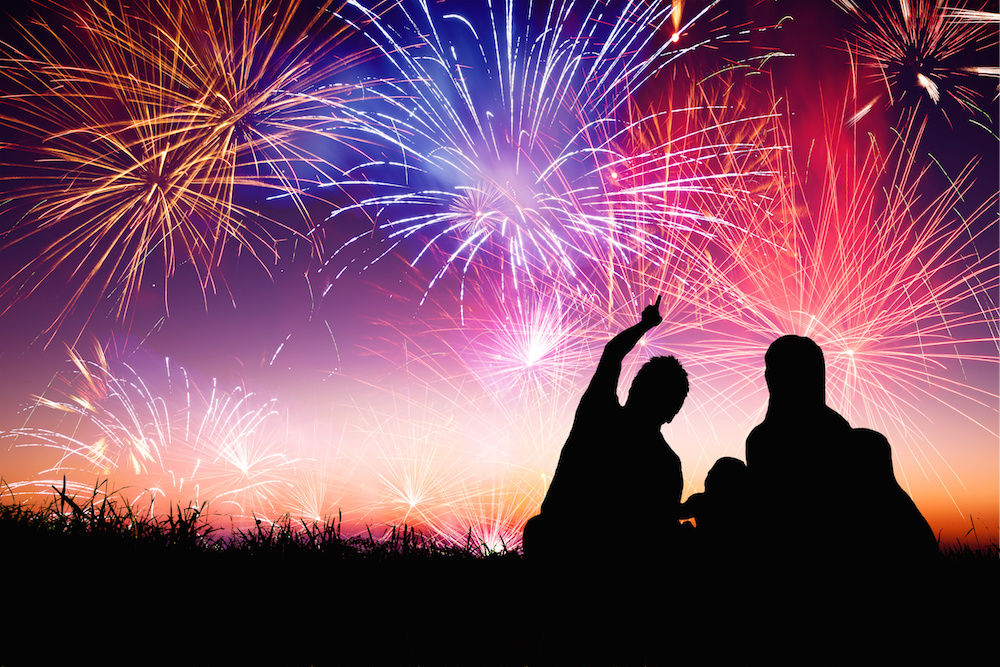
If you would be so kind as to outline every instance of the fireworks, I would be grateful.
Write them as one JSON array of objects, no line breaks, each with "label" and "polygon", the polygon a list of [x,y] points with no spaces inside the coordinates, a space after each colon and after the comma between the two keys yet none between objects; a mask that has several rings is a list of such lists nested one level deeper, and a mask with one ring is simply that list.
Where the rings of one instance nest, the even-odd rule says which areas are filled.
[{"label": "fireworks", "polygon": [[508,471],[485,489],[476,489],[461,495],[445,535],[451,543],[461,546],[473,546],[485,554],[515,549],[520,546],[524,524],[537,512],[543,496],[531,492],[530,485],[523,482],[519,484]]},{"label": "fireworks", "polygon": [[[704,234],[716,219],[703,211],[663,200],[663,193],[705,192],[726,175],[692,168],[710,152],[725,153],[733,148],[727,143],[703,146],[699,155],[666,142],[647,147],[642,154],[625,145],[632,123],[627,102],[652,76],[693,49],[656,41],[660,33],[677,34],[670,23],[679,16],[671,5],[643,2],[582,4],[572,2],[542,3],[509,1],[453,15],[438,7],[401,5],[379,15],[361,12],[370,23],[365,31],[399,74],[390,98],[404,101],[383,111],[399,139],[386,149],[385,157],[350,172],[359,183],[341,183],[344,188],[362,188],[357,204],[336,210],[334,218],[358,211],[368,213],[372,226],[341,245],[326,270],[336,272],[348,250],[374,243],[374,262],[391,254],[403,254],[412,265],[431,264],[427,293],[448,274],[458,279],[460,300],[468,278],[502,284],[498,294],[545,290],[554,282],[577,284],[642,255],[670,256],[693,235]],[[707,14],[718,3],[711,3],[679,29]]]},{"label": "fireworks", "polygon": [[[338,171],[326,157],[340,147],[355,147],[367,123],[349,110],[349,100],[364,94],[361,86],[344,78],[366,52],[333,53],[343,36],[326,4],[304,18],[298,0],[257,0],[237,4],[179,0],[123,5],[110,0],[90,0],[75,11],[54,11],[44,20],[17,23],[21,46],[5,43],[0,63],[5,111],[1,123],[16,134],[24,151],[36,158],[24,172],[6,178],[17,187],[4,215],[19,218],[5,239],[6,253],[38,254],[5,277],[4,296],[26,299],[45,281],[70,284],[70,293],[48,331],[50,342],[57,328],[84,301],[114,297],[117,317],[124,319],[152,266],[162,282],[184,264],[192,266],[203,289],[215,288],[216,268],[228,244],[253,254],[274,252],[281,237],[306,232],[265,218],[257,211],[261,192],[288,192],[307,220],[304,198],[310,183],[326,182]],[[331,146],[321,150],[313,145],[319,138]]]},{"label": "fireworks", "polygon": [[841,0],[840,5],[858,19],[853,40],[846,47],[855,54],[860,65],[873,71],[873,78],[883,83],[891,104],[914,104],[927,99],[947,116],[948,110],[942,103],[946,97],[967,111],[983,113],[978,107],[981,93],[977,92],[974,81],[977,76],[996,76],[995,65],[972,64],[969,57],[982,52],[995,61],[997,15],[980,9],[950,7],[938,0],[902,0],[873,8],[870,12],[861,11],[854,3]]},{"label": "fireworks", "polygon": [[[166,388],[157,392],[128,364],[116,372],[99,347],[92,361],[71,350],[72,372],[58,374],[46,395],[38,398],[30,408],[29,425],[1,433],[17,447],[54,449],[58,455],[56,462],[41,474],[114,476],[141,489],[134,500],[145,494],[164,494],[179,501],[209,502],[235,517],[252,517],[255,513],[272,517],[278,515],[302,461],[293,455],[295,439],[275,401],[261,401],[237,388],[230,392],[220,391],[214,379],[209,397],[202,399],[183,368],[171,368],[169,360],[156,383]],[[35,427],[36,420],[47,420],[58,417],[53,427]]]},{"label": "fireworks", "polygon": [[[685,493],[695,490],[718,455],[742,456],[746,435],[767,407],[762,355],[773,340],[786,332],[811,336],[827,353],[829,403],[856,424],[886,432],[905,486],[922,476],[964,514],[962,447],[934,431],[953,429],[983,448],[996,441],[998,334],[995,165],[967,160],[982,147],[955,140],[944,155],[935,115],[987,114],[978,83],[997,70],[976,62],[980,48],[995,45],[996,13],[921,0],[826,5],[853,33],[831,37],[824,53],[854,68],[853,113],[828,98],[782,100],[783,68],[826,75],[830,64],[788,59],[769,71],[761,45],[747,7],[735,2],[563,1],[330,3],[289,0],[155,0],[134,4],[89,0],[35,22],[18,21],[0,56],[4,137],[3,308],[8,331],[24,327],[18,306],[43,301],[55,309],[47,340],[105,308],[126,321],[149,295],[151,284],[197,279],[196,301],[222,286],[257,300],[218,329],[206,321],[205,345],[173,318],[138,346],[158,361],[152,371],[134,357],[71,352],[71,364],[32,405],[25,426],[0,432],[3,441],[42,462],[28,481],[7,480],[18,494],[55,485],[87,491],[99,475],[147,495],[201,503],[241,519],[322,521],[342,510],[349,530],[406,525],[444,543],[516,548],[524,521],[537,511],[602,346],[660,296],[664,319],[623,363],[619,397],[649,355],[675,354],[690,374],[691,395],[664,435],[684,463]],[[304,293],[278,296],[232,270],[234,256],[275,257]],[[855,73],[868,72],[904,119],[866,136],[862,119],[878,107]],[[241,378],[230,386],[202,380],[195,365],[212,349],[226,350]],[[323,265],[284,254],[293,243]],[[185,359],[189,374],[164,356]],[[607,501],[596,483],[592,502]],[[262,327],[248,313],[270,317]]]},{"label": "fireworks", "polygon": [[[979,238],[996,232],[996,197],[962,213],[963,197],[973,183],[973,164],[957,175],[938,196],[926,196],[927,184],[935,175],[915,163],[924,127],[913,122],[887,151],[873,138],[841,141],[839,124],[832,123],[817,164],[796,168],[797,152],[773,154],[777,189],[770,189],[765,197],[732,199],[745,209],[727,211],[727,217],[743,217],[751,233],[717,238],[714,252],[725,259],[715,265],[715,305],[729,312],[714,328],[726,334],[718,343],[705,343],[720,362],[758,377],[766,345],[782,334],[811,336],[825,351],[828,369],[828,402],[856,424],[885,432],[899,452],[908,452],[928,474],[939,475],[944,465],[923,433],[922,405],[939,402],[960,413],[974,406],[996,406],[996,392],[954,379],[959,368],[997,364],[997,254],[979,250]],[[978,426],[996,438],[995,426],[981,421]]]},{"label": "fireworks", "polygon": [[292,453],[296,447],[288,439],[289,429],[273,400],[260,403],[252,393],[244,394],[239,387],[230,394],[219,393],[214,380],[203,418],[187,436],[193,445],[194,467],[191,473],[199,498],[209,498],[216,506],[238,517],[275,516],[278,504],[291,489],[297,460]]},{"label": "fireworks", "polygon": [[[40,441],[36,444],[57,449],[61,455],[54,469],[59,471],[76,459],[82,459],[85,465],[94,471],[106,475],[121,467],[137,476],[163,470],[163,453],[170,444],[172,435],[164,402],[155,397],[135,373],[128,379],[113,374],[102,351],[97,349],[97,361],[88,361],[74,351],[70,350],[70,358],[76,373],[60,375],[59,379],[69,384],[69,389],[57,392],[60,398],[40,396],[32,409],[47,409],[64,416],[60,421],[65,424],[67,415],[75,422],[69,429],[18,429],[6,435],[11,438],[29,434]],[[76,432],[82,427],[82,435]]]}]

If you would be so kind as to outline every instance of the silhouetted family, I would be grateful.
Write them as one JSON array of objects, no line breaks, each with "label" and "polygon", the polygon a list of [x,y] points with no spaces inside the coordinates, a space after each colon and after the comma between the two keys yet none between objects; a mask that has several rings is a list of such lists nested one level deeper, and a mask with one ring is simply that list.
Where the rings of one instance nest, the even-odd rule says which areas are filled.
[{"label": "silhouetted family", "polygon": [[[798,627],[804,637],[809,626],[801,617],[819,607],[823,594],[837,598],[860,581],[867,588],[889,568],[896,570],[936,559],[939,547],[931,528],[894,477],[889,442],[876,431],[855,427],[826,404],[825,361],[821,348],[808,338],[788,334],[772,342],[764,358],[764,374],[770,397],[765,418],[746,439],[746,463],[730,456],[718,459],[706,477],[704,490],[681,503],[683,480],[680,460],[659,431],[679,413],[689,392],[688,374],[674,357],[653,357],[638,370],[624,405],[618,403],[617,388],[623,360],[645,334],[662,322],[658,300],[643,310],[639,322],[618,334],[606,345],[594,375],[581,400],[540,511],[525,524],[523,540],[524,558],[545,573],[542,580],[574,628],[555,635],[564,643],[572,642],[576,657],[595,655],[578,642],[592,642],[612,662],[630,662],[609,653],[619,649],[597,636],[649,636],[648,615],[629,612],[635,604],[684,606],[686,600],[670,599],[687,571],[711,579],[719,577],[747,582],[737,589],[715,584],[714,594],[770,599],[769,605],[785,604],[781,624]],[[745,619],[730,619],[735,628],[749,625]],[[699,597],[698,590],[684,587],[685,595]],[[549,657],[564,655],[558,645]],[[843,613],[824,610],[832,619]],[[693,517],[694,527],[680,521]]]}]

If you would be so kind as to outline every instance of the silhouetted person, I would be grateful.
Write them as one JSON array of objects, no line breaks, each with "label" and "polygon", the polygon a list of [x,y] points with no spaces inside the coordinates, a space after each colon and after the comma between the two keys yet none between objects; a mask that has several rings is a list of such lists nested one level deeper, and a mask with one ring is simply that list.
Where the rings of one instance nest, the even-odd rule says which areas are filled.
[{"label": "silhouetted person", "polygon": [[[752,515],[750,504],[748,471],[745,463],[733,457],[721,457],[712,467],[705,479],[705,491],[690,496],[681,506],[681,518],[694,518],[697,526],[691,530],[690,545],[684,545],[692,551],[691,557],[685,561],[681,578],[690,578],[687,594],[680,619],[673,627],[682,627],[684,641],[697,649],[692,657],[713,664],[747,664],[745,622],[748,587],[743,571],[749,546]],[[681,657],[676,648],[667,654],[671,662],[679,662]]]},{"label": "silhouetted person", "polygon": [[818,345],[810,339],[797,336],[784,336],[772,343],[765,356],[765,378],[770,395],[767,412],[764,421],[752,430],[746,442],[746,459],[753,489],[755,511],[762,520],[761,525],[773,527],[765,534],[759,534],[760,548],[775,552],[776,557],[797,559],[803,553],[814,559],[828,552],[828,547],[842,544],[846,536],[843,532],[849,520],[847,508],[842,506],[849,483],[848,467],[843,464],[843,449],[848,446],[852,430],[847,420],[826,405],[824,356]]},{"label": "silhouetted person", "polygon": [[679,506],[683,481],[680,459],[666,443],[659,429],[680,411],[689,387],[686,373],[674,357],[654,357],[636,373],[624,407],[618,403],[617,388],[623,360],[644,334],[662,322],[658,300],[643,310],[640,322],[617,335],[606,345],[596,371],[579,404],[572,427],[538,516],[532,518],[525,527],[524,548],[526,557],[568,559],[581,550],[599,548],[587,545],[601,539],[616,550],[636,539],[652,549],[654,543],[669,542],[679,530]]},{"label": "silhouetted person", "polygon": [[940,554],[934,533],[909,496],[895,479],[889,442],[882,434],[870,429],[860,428],[854,430],[853,449],[860,463],[856,468],[858,473],[855,483],[858,512],[858,540],[860,548],[871,552],[871,558],[896,568],[909,564],[921,564],[938,558]]},{"label": "silhouetted person", "polygon": [[[537,580],[531,586],[539,597],[531,606],[538,615],[532,624],[540,636],[538,664],[631,664],[648,662],[648,653],[663,650],[663,615],[678,608],[685,595],[677,590],[677,570],[669,563],[680,539],[679,507],[683,481],[680,459],[666,443],[659,429],[677,415],[688,392],[687,374],[674,357],[655,357],[642,366],[634,378],[625,405],[619,404],[617,388],[623,360],[644,334],[662,322],[658,300],[643,310],[640,322],[617,335],[606,345],[594,375],[582,397],[539,514],[526,523],[523,540],[524,556]],[[677,605],[662,604],[665,599],[677,601]]]},{"label": "silhouetted person", "polygon": [[[751,645],[772,660],[777,645],[796,660],[821,648],[827,659],[839,663],[875,645],[888,646],[894,637],[912,636],[926,610],[925,593],[909,566],[922,567],[938,557],[937,547],[929,526],[893,476],[889,443],[882,435],[868,429],[852,429],[846,420],[825,404],[825,361],[818,345],[806,337],[784,336],[772,343],[765,356],[765,377],[770,394],[766,418],[748,435],[746,453],[756,522],[762,527],[755,532],[755,557],[748,563],[753,581],[753,611],[746,616]],[[766,607],[774,612],[762,615],[757,611]]]},{"label": "silhouetted person", "polygon": [[772,343],[765,356],[765,378],[771,395],[765,420],[747,438],[746,452],[757,512],[778,523],[765,548],[804,553],[812,560],[836,560],[865,564],[893,553],[896,558],[918,559],[937,555],[937,547],[931,529],[893,475],[890,445],[882,435],[868,429],[852,429],[847,420],[826,405],[825,388],[825,361],[820,346],[806,337],[784,336]]},{"label": "silhouetted person", "polygon": [[711,560],[732,561],[746,548],[751,520],[748,471],[745,463],[733,457],[721,457],[713,466],[706,477],[704,492],[691,495],[681,506],[680,518],[694,518],[696,523],[696,537],[701,553]]}]

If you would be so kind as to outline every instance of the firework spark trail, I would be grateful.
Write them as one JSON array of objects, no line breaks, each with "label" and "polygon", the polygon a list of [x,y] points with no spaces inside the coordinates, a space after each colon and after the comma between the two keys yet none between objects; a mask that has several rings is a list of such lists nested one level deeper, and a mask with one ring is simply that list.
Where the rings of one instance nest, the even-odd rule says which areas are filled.
[{"label": "firework spark trail", "polygon": [[[292,453],[297,443],[284,415],[273,400],[262,401],[238,388],[231,392],[220,391],[215,380],[208,398],[200,398],[183,368],[171,370],[168,359],[165,374],[168,391],[159,395],[127,364],[122,374],[114,371],[101,350],[96,350],[97,361],[89,361],[71,349],[70,356],[75,372],[57,376],[49,389],[60,397],[41,396],[32,404],[27,426],[0,433],[0,437],[16,447],[55,449],[59,460],[39,474],[77,474],[110,476],[141,490],[139,496],[161,494],[187,503],[207,501],[238,519],[260,516],[276,517],[291,510],[286,506],[302,468],[313,466]],[[72,424],[63,419],[54,428],[31,426],[35,420],[47,415],[75,417]]]},{"label": "firework spark trail", "polygon": [[509,471],[502,471],[488,484],[482,484],[458,496],[442,537],[455,545],[474,548],[485,554],[517,549],[521,544],[523,528],[528,519],[537,514],[543,495],[531,492],[527,480],[517,480],[517,474]]},{"label": "firework spark trail", "polygon": [[287,514],[307,522],[322,524],[333,522],[335,516],[339,518],[341,527],[345,521],[355,524],[355,510],[361,503],[354,500],[355,490],[352,483],[360,464],[346,448],[347,439],[346,426],[335,433],[331,428],[321,435],[318,429],[304,439],[313,443],[320,451],[314,455],[302,459],[297,466],[291,487],[282,497],[282,507]]},{"label": "firework spark trail", "polygon": [[468,333],[480,328],[482,333],[474,334],[469,346],[482,363],[473,365],[480,382],[500,397],[512,396],[523,399],[532,394],[537,395],[539,400],[551,400],[576,378],[578,364],[573,362],[589,352],[579,346],[578,325],[569,317],[558,298],[546,303],[536,300],[522,308],[506,308],[493,313],[487,320],[478,320]]},{"label": "firework spark trail", "polygon": [[761,362],[767,344],[787,332],[812,337],[824,349],[828,363],[828,402],[855,423],[886,432],[899,453],[907,451],[925,477],[938,479],[950,495],[942,470],[951,467],[922,432],[921,405],[936,402],[996,438],[995,426],[974,416],[974,409],[996,410],[996,393],[957,379],[966,367],[996,366],[998,309],[992,293],[997,289],[997,253],[977,250],[978,239],[996,230],[996,194],[963,218],[957,208],[973,180],[971,163],[940,195],[925,196],[929,172],[915,163],[924,127],[912,119],[887,152],[873,139],[840,145],[840,122],[828,123],[827,144],[816,165],[796,168],[801,153],[772,153],[777,189],[759,197],[734,198],[726,216],[744,220],[748,232],[713,239],[719,260],[714,266],[714,308],[728,308],[730,324],[711,327],[723,337],[703,342],[704,350],[737,370],[733,386],[760,386]]},{"label": "firework spark trail", "polygon": [[294,483],[299,458],[290,453],[296,448],[289,440],[288,415],[278,411],[275,399],[262,402],[252,393],[243,392],[238,386],[232,393],[219,391],[213,379],[213,387],[202,419],[188,436],[194,450],[195,464],[190,476],[200,498],[226,506],[238,518],[272,517],[281,514],[281,504]]},{"label": "firework spark trail", "polygon": [[[40,409],[73,416],[76,422],[68,433],[50,429],[21,428],[4,433],[4,437],[17,439],[26,436],[38,439],[36,445],[53,447],[60,452],[60,458],[50,472],[61,470],[81,457],[94,472],[106,475],[122,467],[136,476],[162,470],[164,453],[170,447],[172,434],[164,401],[154,396],[139,376],[126,366],[130,379],[119,377],[112,373],[103,352],[97,349],[97,361],[89,361],[70,349],[70,359],[75,369],[71,376],[58,376],[69,384],[68,390],[55,389],[61,398],[38,396],[30,412]],[[77,434],[84,424],[95,427],[95,433]]]},{"label": "firework spark trail", "polygon": [[[873,78],[883,83],[891,105],[909,99],[916,93],[918,102],[926,97],[951,121],[947,109],[941,104],[946,97],[966,111],[987,114],[977,107],[982,97],[973,84],[976,76],[996,77],[995,54],[997,43],[997,14],[979,9],[949,6],[937,0],[907,0],[875,6],[869,11],[863,11],[853,2],[836,0],[843,10],[858,19],[853,31],[853,38],[844,45],[861,66],[874,70]],[[979,53],[990,53],[987,66],[969,65],[970,55]]]},{"label": "firework spark trail", "polygon": [[[786,151],[788,147],[777,140],[770,129],[780,114],[773,106],[760,111],[759,96],[744,76],[722,73],[706,77],[695,86],[688,82],[670,85],[648,109],[632,104],[622,141],[624,158],[612,173],[622,200],[634,202],[631,206],[618,206],[618,193],[611,197],[613,216],[627,215],[632,208],[643,207],[648,218],[703,219],[713,224],[704,234],[680,237],[662,253],[646,254],[640,237],[627,261],[607,266],[604,304],[612,330],[620,330],[622,321],[613,322],[614,314],[621,306],[627,320],[634,316],[635,309],[660,294],[674,295],[666,304],[665,319],[672,333],[689,326],[691,315],[700,323],[713,315],[711,309],[682,309],[685,292],[698,291],[706,273],[701,268],[711,241],[715,234],[740,234],[746,230],[717,212],[728,210],[733,198],[746,196],[741,188],[763,189],[775,175],[765,158],[768,153]],[[596,281],[577,291],[580,296],[600,294],[602,286]]]},{"label": "firework spark trail", "polygon": [[[306,234],[287,224],[264,219],[253,207],[238,202],[237,189],[289,192],[306,220],[305,197],[310,184],[328,181],[341,171],[322,156],[340,146],[340,154],[359,150],[371,122],[352,110],[351,101],[364,96],[363,86],[341,80],[369,54],[361,49],[344,56],[333,52],[346,38],[326,3],[301,25],[303,11],[298,0],[255,0],[237,5],[189,0],[167,0],[125,8],[110,0],[91,0],[75,11],[49,7],[51,18],[16,23],[22,44],[4,43],[0,71],[4,110],[0,122],[23,138],[24,154],[37,156],[32,163],[7,165],[22,171],[6,179],[19,181],[4,214],[18,218],[5,240],[6,252],[17,252],[34,236],[42,246],[40,253],[5,279],[4,294],[13,300],[29,296],[45,281],[67,280],[73,291],[47,332],[50,340],[87,293],[118,298],[116,317],[126,318],[151,258],[158,258],[168,279],[180,263],[193,265],[203,289],[215,288],[215,269],[227,244],[256,255],[265,249],[273,255],[280,235]],[[311,146],[318,137],[330,145],[319,150]]]},{"label": "firework spark trail", "polygon": [[[732,151],[730,144],[704,146],[699,156],[666,144],[649,147],[649,156],[627,155],[620,145],[629,132],[626,108],[630,94],[644,85],[651,76],[693,49],[656,41],[672,20],[672,6],[652,3],[556,3],[508,2],[460,15],[406,3],[378,16],[356,3],[349,5],[371,23],[365,30],[400,76],[391,97],[407,103],[387,105],[384,114],[399,131],[395,155],[352,170],[354,181],[336,184],[346,189],[364,186],[370,194],[357,195],[358,204],[335,210],[332,218],[353,211],[367,212],[374,226],[343,243],[324,269],[339,276],[348,250],[374,239],[374,260],[366,261],[365,268],[398,251],[414,266],[424,258],[437,264],[423,297],[452,270],[459,279],[459,300],[463,303],[466,278],[488,279],[490,272],[506,291],[539,290],[554,281],[572,282],[590,274],[591,267],[628,261],[633,254],[668,255],[717,220],[702,212],[655,202],[654,191],[704,191],[725,175],[704,173],[677,180],[622,189],[617,176],[630,161],[639,165],[668,156],[675,171],[684,171],[709,151]],[[685,27],[716,6],[714,2],[686,23]]]},{"label": "firework spark trail", "polygon": [[436,536],[446,531],[444,521],[457,494],[476,477],[474,458],[469,455],[471,431],[467,429],[466,413],[474,404],[457,397],[439,393],[437,389],[427,385],[423,390],[389,391],[367,407],[358,406],[355,427],[361,436],[358,452],[359,460],[372,479],[363,483],[370,488],[370,499],[365,506],[366,517],[391,526],[407,526]]},{"label": "firework spark trail", "polygon": [[[456,378],[464,378],[480,387],[497,401],[517,405],[541,402],[557,402],[566,391],[574,391],[580,370],[593,362],[594,355],[585,333],[586,325],[580,318],[580,308],[565,307],[558,296],[529,295],[517,300],[493,298],[492,294],[480,294],[477,287],[462,323],[444,311],[440,318],[424,317],[421,326],[399,327],[397,339],[405,341],[411,351],[420,350],[422,359],[441,357],[452,360],[450,372]],[[388,349],[381,352],[386,358],[397,353]]]}]

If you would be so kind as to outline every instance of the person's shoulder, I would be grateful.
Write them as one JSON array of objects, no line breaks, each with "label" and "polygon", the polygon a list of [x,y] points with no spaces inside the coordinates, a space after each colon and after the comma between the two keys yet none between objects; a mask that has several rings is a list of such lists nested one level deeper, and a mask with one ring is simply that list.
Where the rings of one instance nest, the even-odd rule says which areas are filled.
[{"label": "person's shoulder", "polygon": [[767,434],[771,429],[771,426],[766,419],[751,430],[746,439],[747,445],[765,438]]},{"label": "person's shoulder", "polygon": [[823,411],[825,414],[828,428],[832,427],[846,429],[851,429],[850,422],[842,415],[828,405],[823,405]]},{"label": "person's shoulder", "polygon": [[623,407],[618,403],[617,393],[603,391],[591,386],[584,393],[577,407],[575,418],[575,423],[584,423],[614,419]]},{"label": "person's shoulder", "polygon": [[891,471],[891,448],[887,438],[880,432],[867,428],[853,428],[851,432],[849,446],[844,452],[848,459],[861,466],[861,469],[868,468],[872,473],[885,470],[887,466]]},{"label": "person's shoulder", "polygon": [[883,443],[888,447],[888,441],[885,435],[873,429],[861,427],[857,428],[852,428],[851,432],[855,441],[876,444]]},{"label": "person's shoulder", "polygon": [[851,432],[852,434],[852,441],[857,445],[870,450],[892,451],[886,436],[875,430],[867,428],[853,428]]}]

